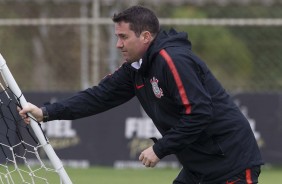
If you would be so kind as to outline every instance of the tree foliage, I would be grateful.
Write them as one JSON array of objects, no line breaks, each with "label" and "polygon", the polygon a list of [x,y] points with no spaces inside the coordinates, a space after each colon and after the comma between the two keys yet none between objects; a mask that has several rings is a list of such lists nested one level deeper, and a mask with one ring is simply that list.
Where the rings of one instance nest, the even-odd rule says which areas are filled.
[{"label": "tree foliage", "polygon": [[[188,32],[189,38],[192,42],[194,52],[198,54],[210,67],[212,71],[219,80],[223,83],[226,88],[234,90],[240,90],[239,87],[248,85],[251,76],[253,71],[253,59],[252,55],[243,41],[239,38],[233,35],[226,27],[200,26],[180,26],[177,28],[183,31]],[[175,10],[172,15],[173,17],[188,18],[207,18],[208,14],[203,11],[193,7],[186,6]]]},{"label": "tree foliage", "polygon": [[[235,91],[239,90],[250,91],[275,91],[282,90],[282,58],[281,54],[282,46],[282,41],[281,26],[267,26],[263,27],[251,26],[242,27],[214,26],[177,26],[176,30],[188,32],[194,52],[200,56],[207,64],[215,75],[224,85],[229,90]],[[0,26],[0,52],[6,59],[10,67],[22,89],[27,90],[58,91],[67,91],[80,89],[80,56],[81,52],[80,31],[80,27],[76,25],[69,26],[66,25],[62,26]],[[219,6],[215,4],[205,4],[197,6],[188,3],[181,6],[162,3],[158,5],[147,3],[140,1],[140,3],[149,7],[154,10],[159,17],[172,18],[282,18],[281,5],[266,6],[251,4],[244,6],[235,5]],[[0,1],[0,18],[49,18],[80,17],[80,2],[42,1]],[[110,38],[112,33],[107,26],[101,25],[100,45],[99,46],[101,58],[99,71],[101,72],[101,77],[109,73],[108,67],[107,69]],[[118,1],[113,4],[103,5],[100,10],[103,17],[111,17],[113,13],[112,9],[123,9],[130,6]],[[91,48],[92,41],[91,26],[89,26],[88,45]],[[88,17],[91,17],[91,3],[89,3],[88,10]],[[91,50],[88,57],[91,59]],[[121,61],[118,57],[116,61]]]}]

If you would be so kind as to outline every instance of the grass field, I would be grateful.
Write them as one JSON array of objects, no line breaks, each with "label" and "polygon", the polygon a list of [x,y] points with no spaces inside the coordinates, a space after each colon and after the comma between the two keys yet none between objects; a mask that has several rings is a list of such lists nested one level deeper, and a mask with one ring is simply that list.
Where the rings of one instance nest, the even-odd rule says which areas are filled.
[{"label": "grass field", "polygon": [[[80,169],[68,168],[66,169],[71,179],[74,184],[171,184],[173,180],[178,174],[179,170],[175,169],[151,169],[153,168],[145,169],[115,169],[108,167],[94,167],[87,169]],[[259,181],[260,184],[282,184],[282,167],[269,167],[263,166],[262,171]],[[56,174],[52,173],[47,176],[49,184],[59,184],[60,182]],[[47,183],[40,178],[35,179],[34,183],[39,184]],[[16,184],[23,183],[19,180],[13,176]],[[30,179],[26,179],[26,183],[32,183]],[[42,173],[36,173],[41,176],[42,176]],[[24,178],[29,178],[28,175]],[[0,180],[1,182],[1,175]]]},{"label": "grass field", "polygon": [[[173,180],[178,174],[178,170],[174,169],[118,169],[99,167],[100,168],[96,167],[84,170],[78,169],[69,169],[67,170],[70,176],[74,183],[85,184],[96,184],[94,183],[101,184],[171,184]],[[265,184],[282,184],[282,167],[263,167],[261,175],[258,183]]]}]

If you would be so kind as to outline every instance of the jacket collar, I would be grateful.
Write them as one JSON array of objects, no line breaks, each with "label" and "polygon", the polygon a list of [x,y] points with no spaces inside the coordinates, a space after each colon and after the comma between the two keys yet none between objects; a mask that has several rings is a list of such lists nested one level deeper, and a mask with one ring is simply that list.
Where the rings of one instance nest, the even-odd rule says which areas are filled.
[{"label": "jacket collar", "polygon": [[142,64],[142,59],[138,60],[140,61],[136,61],[132,63],[131,62],[131,66],[137,70],[139,70]]},{"label": "jacket collar", "polygon": [[147,50],[143,56],[140,60],[133,63],[131,65],[134,69],[143,74],[146,75],[149,70],[150,67],[154,61],[154,59],[162,49],[169,47],[175,47],[184,46],[188,48],[186,49],[191,49],[191,44],[189,40],[188,41],[188,37],[187,33],[182,32],[178,32],[173,29],[171,29],[167,32],[163,30],[160,30],[156,37],[150,45]]}]

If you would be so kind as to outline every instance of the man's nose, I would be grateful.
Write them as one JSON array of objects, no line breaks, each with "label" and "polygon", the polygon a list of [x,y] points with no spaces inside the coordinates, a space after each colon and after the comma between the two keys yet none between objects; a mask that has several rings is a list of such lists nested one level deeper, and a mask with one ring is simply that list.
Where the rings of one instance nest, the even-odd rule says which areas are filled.
[{"label": "man's nose", "polygon": [[122,41],[119,39],[118,38],[116,45],[117,48],[122,48],[124,46]]}]

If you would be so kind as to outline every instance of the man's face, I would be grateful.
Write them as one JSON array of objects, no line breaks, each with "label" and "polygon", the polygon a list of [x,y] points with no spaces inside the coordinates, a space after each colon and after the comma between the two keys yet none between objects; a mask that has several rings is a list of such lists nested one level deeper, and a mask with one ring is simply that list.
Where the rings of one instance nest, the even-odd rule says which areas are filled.
[{"label": "man's face", "polygon": [[123,56],[126,61],[131,63],[139,60],[143,56],[147,49],[149,45],[149,43],[145,33],[141,33],[139,37],[136,36],[134,32],[130,29],[129,24],[130,23],[122,22],[118,22],[120,23],[115,23],[115,36],[116,34],[118,40],[117,41],[116,47],[121,50]]}]

